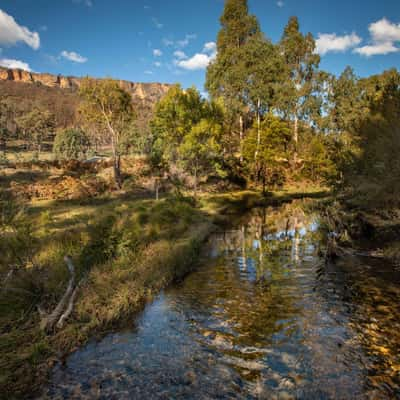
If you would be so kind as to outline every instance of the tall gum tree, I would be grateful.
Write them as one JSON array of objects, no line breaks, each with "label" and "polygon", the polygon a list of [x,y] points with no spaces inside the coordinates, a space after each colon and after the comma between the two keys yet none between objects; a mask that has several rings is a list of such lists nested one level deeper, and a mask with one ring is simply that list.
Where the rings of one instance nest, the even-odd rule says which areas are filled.
[{"label": "tall gum tree", "polygon": [[246,47],[253,36],[260,34],[260,28],[257,20],[255,16],[249,14],[249,12],[247,0],[226,0],[223,13],[220,19],[221,27],[217,40],[217,57],[209,66],[207,70],[206,83],[206,87],[213,98],[223,97],[227,108],[233,113],[238,114],[239,136],[239,147],[240,159],[243,160],[244,118],[244,114],[248,111],[246,101],[246,92],[248,88],[248,84],[247,80],[248,72],[246,66]]},{"label": "tall gum tree", "polygon": [[314,113],[320,112],[320,104],[317,98],[316,91],[318,84],[318,69],[320,61],[320,57],[315,51],[316,46],[315,41],[311,33],[304,35],[300,32],[300,27],[297,17],[291,17],[284,31],[280,44],[280,50],[285,62],[287,70],[287,79],[280,92],[280,107],[286,117],[290,119],[293,123],[293,135],[294,151],[293,162],[295,166],[298,158],[299,121],[310,119]]}]

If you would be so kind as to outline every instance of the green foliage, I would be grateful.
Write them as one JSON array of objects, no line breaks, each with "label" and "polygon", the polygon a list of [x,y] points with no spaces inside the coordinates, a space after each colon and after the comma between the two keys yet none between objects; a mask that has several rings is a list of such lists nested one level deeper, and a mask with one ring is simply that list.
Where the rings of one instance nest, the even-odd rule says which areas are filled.
[{"label": "green foliage", "polygon": [[288,162],[287,158],[288,154],[288,145],[290,138],[290,130],[286,122],[269,113],[262,122],[260,128],[254,126],[249,132],[245,140],[244,147],[244,154],[247,165],[251,175],[256,182],[261,180],[265,191],[265,184],[280,185],[284,179],[283,169]]},{"label": "green foliage", "polygon": [[16,120],[17,125],[20,131],[22,131],[24,137],[29,141],[35,143],[36,149],[40,154],[42,144],[45,139],[49,137],[53,133],[54,127],[54,115],[47,110],[38,109],[34,109],[29,112],[20,116]]},{"label": "green foliage", "polygon": [[400,131],[398,122],[400,118],[400,75],[396,70],[386,72],[379,76],[372,77],[362,83],[366,87],[365,94],[370,101],[369,112],[351,129],[351,137],[354,143],[350,155],[341,166],[344,186],[352,189],[353,194],[363,206],[372,208],[385,207],[389,208],[399,206],[400,187],[399,183],[400,173],[400,160],[398,156],[400,149]]},{"label": "green foliage", "polygon": [[221,125],[211,119],[202,119],[199,123],[193,126],[183,140],[178,149],[181,164],[194,176],[195,182],[195,193],[197,189],[198,180],[199,176],[206,173],[215,172],[218,168],[218,162],[220,158],[220,150],[219,139],[221,135]]},{"label": "green foliage", "polygon": [[320,60],[319,55],[315,53],[315,40],[311,34],[303,35],[300,31],[300,27],[297,17],[291,17],[284,31],[280,44],[280,50],[283,55],[286,67],[286,74],[285,83],[282,87],[279,93],[278,107],[289,120],[293,121],[293,140],[295,148],[294,157],[296,160],[296,156],[298,141],[298,121],[312,121],[315,116],[319,114],[321,107],[321,101],[318,90],[318,74],[317,72]]},{"label": "green foliage", "polygon": [[85,132],[81,130],[77,129],[65,129],[67,130],[58,131],[55,138],[53,146],[53,150],[56,155],[58,159],[73,159],[78,160],[84,158],[88,150],[89,146],[89,139]]},{"label": "green foliage", "polygon": [[110,79],[98,80],[87,78],[82,81],[79,91],[82,100],[82,104],[80,110],[83,120],[90,126],[94,127],[96,132],[102,136],[106,136],[112,148],[114,161],[114,177],[117,188],[120,189],[122,185],[122,181],[120,167],[120,158],[122,150],[127,147],[127,138],[131,138],[133,128],[134,114],[132,104],[132,100],[130,94],[123,90],[117,81]]},{"label": "green foliage", "polygon": [[169,165],[178,165],[182,167],[194,177],[196,190],[199,176],[203,173],[210,172],[216,169],[220,155],[220,146],[222,130],[223,110],[219,104],[202,99],[199,92],[193,88],[183,91],[179,86],[175,86],[167,93],[166,97],[158,103],[152,123],[153,141],[152,161],[155,168],[162,169]]}]

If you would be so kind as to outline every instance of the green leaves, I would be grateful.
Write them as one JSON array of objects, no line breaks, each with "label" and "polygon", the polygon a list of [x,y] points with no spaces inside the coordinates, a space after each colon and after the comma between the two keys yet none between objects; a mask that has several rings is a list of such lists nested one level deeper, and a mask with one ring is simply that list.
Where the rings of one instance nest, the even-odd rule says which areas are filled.
[{"label": "green leaves", "polygon": [[58,158],[63,159],[73,159],[78,160],[84,157],[89,147],[89,139],[85,132],[81,130],[77,129],[66,129],[58,132],[56,136],[54,141],[53,150]]},{"label": "green leaves", "polygon": [[197,90],[193,88],[184,91],[178,86],[174,86],[159,103],[156,108],[155,116],[152,123],[153,140],[153,161],[158,167],[162,165],[177,166],[194,176],[196,187],[197,179],[201,174],[213,171],[218,165],[218,161],[221,157],[221,141],[224,113],[221,103],[209,101],[202,98]]}]

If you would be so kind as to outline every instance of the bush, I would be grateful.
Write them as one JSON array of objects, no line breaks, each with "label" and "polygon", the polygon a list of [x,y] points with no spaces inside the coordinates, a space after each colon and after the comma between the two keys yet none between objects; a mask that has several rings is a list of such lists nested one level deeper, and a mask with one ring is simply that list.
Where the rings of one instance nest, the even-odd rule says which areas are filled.
[{"label": "bush", "polygon": [[66,129],[58,132],[55,138],[53,150],[57,158],[70,160],[71,159],[78,160],[84,158],[89,148],[89,141],[88,137],[84,131],[76,129]]}]

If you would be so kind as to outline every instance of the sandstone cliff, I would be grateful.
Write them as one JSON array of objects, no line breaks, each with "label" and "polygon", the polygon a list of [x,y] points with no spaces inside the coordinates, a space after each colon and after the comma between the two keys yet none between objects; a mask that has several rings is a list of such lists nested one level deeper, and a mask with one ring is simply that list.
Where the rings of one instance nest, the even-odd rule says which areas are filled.
[{"label": "sandstone cliff", "polygon": [[[59,75],[55,75],[44,73],[35,73],[17,69],[11,69],[0,67],[0,81],[8,81],[32,84],[40,84],[47,87],[64,89],[72,91],[75,91],[79,88],[82,78],[72,77],[67,77]],[[142,101],[148,103],[154,103],[157,101],[167,92],[171,85],[159,83],[137,83],[119,80],[121,87],[130,93],[134,101]]]}]

